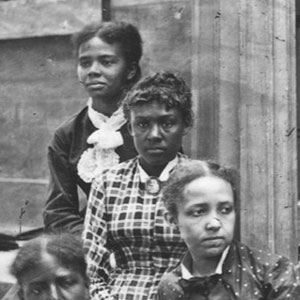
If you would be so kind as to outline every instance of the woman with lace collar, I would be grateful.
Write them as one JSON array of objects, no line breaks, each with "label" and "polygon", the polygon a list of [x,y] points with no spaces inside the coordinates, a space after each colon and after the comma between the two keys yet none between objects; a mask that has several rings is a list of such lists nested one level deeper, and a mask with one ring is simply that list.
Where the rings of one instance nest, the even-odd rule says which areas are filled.
[{"label": "woman with lace collar", "polygon": [[46,232],[61,232],[66,231],[80,234],[82,230],[85,208],[80,209],[78,187],[88,196],[93,178],[104,169],[115,164],[136,156],[136,152],[132,139],[127,129],[126,121],[120,108],[120,104],[127,91],[140,77],[141,73],[139,63],[142,53],[142,42],[141,37],[136,27],[130,24],[122,22],[104,22],[88,25],[72,37],[77,59],[77,71],[79,80],[89,95],[88,105],[60,126],[56,131],[48,149],[48,160],[50,172],[50,179],[47,199],[43,215]]}]

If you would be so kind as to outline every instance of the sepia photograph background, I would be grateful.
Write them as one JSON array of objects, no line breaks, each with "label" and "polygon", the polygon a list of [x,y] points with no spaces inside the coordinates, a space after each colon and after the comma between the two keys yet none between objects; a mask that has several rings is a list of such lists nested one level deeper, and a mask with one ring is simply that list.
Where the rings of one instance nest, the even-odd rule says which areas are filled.
[{"label": "sepia photograph background", "polygon": [[[85,106],[88,99],[77,78],[76,63],[70,39],[71,35],[93,20],[114,20],[131,22],[139,28],[143,39],[144,54],[141,63],[142,72],[144,76],[160,70],[170,70],[180,73],[192,88],[195,119],[194,128],[184,141],[183,149],[186,154],[196,158],[213,159],[238,169],[241,175],[241,202],[239,223],[241,239],[251,245],[285,255],[298,262],[298,165],[298,133],[297,120],[299,116],[297,91],[300,85],[297,75],[300,64],[300,8],[299,1],[223,0],[19,0],[1,0],[0,5],[0,73],[0,233],[15,235],[43,227],[42,213],[46,197],[48,180],[47,147],[55,130],[60,124]],[[9,254],[0,252],[0,264],[8,265]],[[11,281],[8,277],[0,275],[0,282]]]}]

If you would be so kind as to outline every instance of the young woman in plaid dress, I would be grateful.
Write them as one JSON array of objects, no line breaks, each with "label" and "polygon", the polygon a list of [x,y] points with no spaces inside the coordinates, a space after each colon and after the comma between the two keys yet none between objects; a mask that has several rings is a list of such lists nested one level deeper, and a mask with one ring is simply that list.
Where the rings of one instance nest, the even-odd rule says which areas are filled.
[{"label": "young woman in plaid dress", "polygon": [[[84,248],[87,254],[88,274],[90,281],[90,293],[91,299],[124,299],[139,300],[154,299],[161,276],[172,269],[179,261],[186,248],[180,237],[179,232],[168,225],[164,219],[165,210],[161,198],[161,187],[179,163],[188,159],[180,151],[182,143],[182,139],[192,124],[191,94],[189,89],[181,78],[169,72],[160,72],[141,80],[126,97],[124,105],[124,112],[129,122],[129,130],[133,137],[138,156],[111,168],[106,171],[93,182],[87,209],[83,234]],[[109,259],[112,252],[115,256],[116,266],[112,267]]]}]

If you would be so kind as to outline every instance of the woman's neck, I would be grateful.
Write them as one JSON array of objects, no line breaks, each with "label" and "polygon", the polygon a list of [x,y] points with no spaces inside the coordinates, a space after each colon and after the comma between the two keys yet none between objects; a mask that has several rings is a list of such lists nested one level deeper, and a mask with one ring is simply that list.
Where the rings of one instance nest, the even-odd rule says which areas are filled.
[{"label": "woman's neck", "polygon": [[98,112],[99,112],[109,117],[116,111],[119,107],[120,102],[123,96],[124,95],[119,95],[119,97],[114,97],[114,99],[106,99],[92,98],[92,108]]},{"label": "woman's neck", "polygon": [[192,274],[195,276],[201,277],[202,276],[209,276],[214,274],[218,265],[220,258],[219,256],[215,257],[202,259],[193,258],[192,265]]},{"label": "woman's neck", "polygon": [[165,165],[155,166],[150,165],[141,159],[140,160],[140,164],[146,173],[150,176],[152,176],[159,177],[162,172],[166,166],[166,163]]}]

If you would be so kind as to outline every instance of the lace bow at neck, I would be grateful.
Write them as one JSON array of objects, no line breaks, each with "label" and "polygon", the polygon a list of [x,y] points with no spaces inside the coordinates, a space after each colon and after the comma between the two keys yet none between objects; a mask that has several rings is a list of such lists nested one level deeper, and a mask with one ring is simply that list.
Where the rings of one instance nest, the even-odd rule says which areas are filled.
[{"label": "lace bow at neck", "polygon": [[97,129],[87,139],[87,143],[94,146],[83,152],[77,166],[79,176],[86,182],[90,182],[95,178],[102,173],[102,171],[118,163],[119,163],[119,156],[115,151],[115,149],[124,143],[122,135],[118,130],[126,123],[121,106],[113,113],[111,117],[108,117],[96,111],[92,107],[92,102],[89,98],[88,105],[88,116],[92,123]]}]

